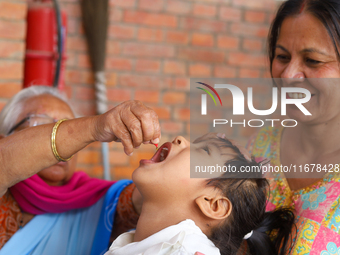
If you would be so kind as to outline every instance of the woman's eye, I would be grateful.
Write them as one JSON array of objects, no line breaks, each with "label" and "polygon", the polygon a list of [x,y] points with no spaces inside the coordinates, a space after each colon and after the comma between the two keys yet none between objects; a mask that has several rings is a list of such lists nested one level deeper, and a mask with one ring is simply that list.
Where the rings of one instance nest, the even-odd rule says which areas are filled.
[{"label": "woman's eye", "polygon": [[280,60],[281,61],[289,61],[289,57],[285,55],[281,54],[277,54],[279,55],[276,55],[276,59]]},{"label": "woman's eye", "polygon": [[308,58],[307,57],[306,62],[313,65],[320,64],[321,62],[322,61],[318,61],[310,58]]}]

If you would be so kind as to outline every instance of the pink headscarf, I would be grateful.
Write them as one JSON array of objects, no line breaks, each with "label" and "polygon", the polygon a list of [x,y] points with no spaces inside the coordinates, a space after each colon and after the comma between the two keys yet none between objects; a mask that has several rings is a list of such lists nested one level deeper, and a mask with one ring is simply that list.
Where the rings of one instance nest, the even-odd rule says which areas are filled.
[{"label": "pink headscarf", "polygon": [[114,182],[107,181],[99,179],[91,178],[83,172],[76,172],[66,184],[62,186],[50,186],[46,183],[37,175],[35,175],[17,184],[9,189],[22,210],[31,214],[60,213],[75,209],[88,207],[96,203],[106,192]]}]

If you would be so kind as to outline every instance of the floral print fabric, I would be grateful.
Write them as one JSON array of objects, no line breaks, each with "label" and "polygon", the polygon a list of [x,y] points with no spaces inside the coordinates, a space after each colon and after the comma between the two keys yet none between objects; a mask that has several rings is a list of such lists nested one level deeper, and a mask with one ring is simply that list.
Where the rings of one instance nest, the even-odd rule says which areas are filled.
[{"label": "floral print fabric", "polygon": [[[289,186],[283,174],[269,174],[265,176],[268,180],[270,185],[270,194],[267,206],[267,210],[273,210],[279,207],[289,207],[293,209],[296,217],[296,224],[297,228],[293,246],[289,251],[290,254],[303,255],[325,255],[340,254],[340,177],[338,173],[327,173],[322,180],[319,180],[314,184],[299,190],[294,191],[290,190]],[[251,139],[248,144],[249,151],[259,160],[266,158],[270,160],[271,165],[276,166],[280,166],[280,141],[283,128],[267,127],[260,130],[258,134]]]}]

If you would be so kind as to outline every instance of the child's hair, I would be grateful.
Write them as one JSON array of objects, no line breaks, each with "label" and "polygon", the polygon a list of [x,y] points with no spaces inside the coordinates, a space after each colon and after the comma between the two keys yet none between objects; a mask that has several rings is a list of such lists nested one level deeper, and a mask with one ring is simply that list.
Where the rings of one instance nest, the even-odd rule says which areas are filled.
[{"label": "child's hair", "polygon": [[[246,248],[250,254],[260,255],[269,255],[278,254],[283,255],[289,249],[288,245],[292,228],[295,227],[293,212],[289,209],[282,208],[271,212],[266,212],[267,195],[269,191],[267,179],[261,177],[261,173],[254,173],[248,178],[244,178],[244,172],[243,176],[236,172],[234,173],[225,173],[222,177],[209,179],[207,184],[220,189],[224,196],[230,200],[232,205],[232,211],[228,218],[221,224],[213,229],[212,233],[209,237],[220,250],[222,255],[229,254],[235,254],[240,250],[243,240],[247,242]],[[261,167],[261,163],[268,163],[266,162],[257,163],[252,157],[252,160],[247,160],[237,147],[232,144],[228,139],[218,138],[221,142],[219,146],[233,149],[236,155],[233,159],[227,161],[225,165],[235,166],[239,171],[241,166],[256,166]],[[253,231],[249,239],[244,239],[245,235]]]}]

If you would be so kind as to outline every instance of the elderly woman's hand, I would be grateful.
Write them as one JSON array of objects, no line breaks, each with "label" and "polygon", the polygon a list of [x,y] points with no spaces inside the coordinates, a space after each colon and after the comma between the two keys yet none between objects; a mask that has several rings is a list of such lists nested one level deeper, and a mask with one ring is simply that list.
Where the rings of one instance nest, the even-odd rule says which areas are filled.
[{"label": "elderly woman's hand", "polygon": [[160,131],[160,127],[157,114],[151,109],[147,107],[139,101],[126,101],[112,109],[106,113],[98,116],[96,119],[95,130],[93,135],[95,140],[103,142],[116,141],[121,141],[124,147],[124,150],[127,155],[131,155],[133,151],[133,148],[137,148],[143,143],[158,143],[161,135]]}]

